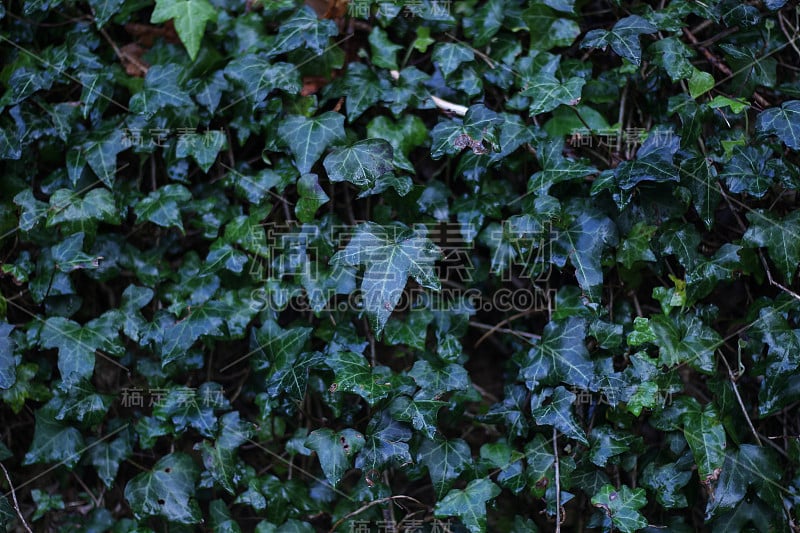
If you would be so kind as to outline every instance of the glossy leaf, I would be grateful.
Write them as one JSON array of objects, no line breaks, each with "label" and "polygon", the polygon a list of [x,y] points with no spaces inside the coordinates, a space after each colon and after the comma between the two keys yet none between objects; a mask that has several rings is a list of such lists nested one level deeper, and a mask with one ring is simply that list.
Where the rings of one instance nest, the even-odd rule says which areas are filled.
[{"label": "glossy leaf", "polygon": [[412,277],[422,286],[435,290],[440,289],[440,283],[432,267],[440,254],[438,248],[426,237],[415,230],[411,230],[400,225],[383,227],[372,223],[365,223],[357,227],[346,248],[332,257],[331,264],[343,264],[351,266],[365,265],[366,269],[361,285],[364,301],[373,328],[378,334],[382,331],[394,308],[399,301],[408,277]]},{"label": "glossy leaf", "polygon": [[128,482],[125,488],[125,497],[136,516],[142,517],[153,516],[161,516],[171,521],[186,524],[198,523],[201,519],[200,509],[193,497],[198,473],[198,469],[189,455],[181,453],[173,453],[161,458],[150,471],[140,473]]},{"label": "glossy leaf", "polygon": [[472,533],[486,532],[486,503],[500,494],[500,488],[488,479],[478,479],[471,482],[462,490],[452,490],[440,501],[436,505],[434,512],[437,517],[458,516]]},{"label": "glossy leaf", "polygon": [[330,483],[335,487],[348,469],[352,467],[354,457],[364,446],[365,440],[363,435],[352,429],[346,429],[337,433],[326,428],[313,431],[305,441],[305,446],[317,453],[323,472]]},{"label": "glossy leaf", "polygon": [[582,48],[594,47],[603,49],[610,45],[615,53],[638,66],[641,62],[641,53],[640,36],[644,34],[651,34],[656,32],[657,28],[643,18],[636,15],[631,15],[616,22],[611,30],[592,30],[586,34],[581,44]]}]

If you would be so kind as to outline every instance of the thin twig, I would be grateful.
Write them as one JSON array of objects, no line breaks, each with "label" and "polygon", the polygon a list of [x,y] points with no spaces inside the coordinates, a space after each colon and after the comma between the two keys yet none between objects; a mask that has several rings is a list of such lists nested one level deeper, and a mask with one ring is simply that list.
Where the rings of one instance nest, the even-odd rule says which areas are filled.
[{"label": "thin twig", "polygon": [[792,26],[787,22],[785,20],[782,13],[778,11],[778,17],[780,26],[782,31],[788,40],[789,43],[798,55],[800,57],[800,49],[795,43],[797,32],[797,28],[792,27],[793,32],[794,30],[795,37],[791,36],[786,28],[787,24],[790,28]]},{"label": "thin twig", "polygon": [[[778,288],[797,300],[800,301],[800,295],[787,287],[776,281],[773,278],[768,264],[761,249],[758,249],[758,253],[762,266],[766,273],[769,284]],[[727,203],[729,208],[734,215],[742,232],[746,232],[747,228],[737,211],[734,208],[730,198],[726,193],[720,184],[719,190],[723,198]]]},{"label": "thin twig", "polygon": [[5,476],[8,482],[14,505],[14,507],[23,525],[28,533],[34,533],[30,527],[24,517],[19,506],[16,495],[15,489],[11,480],[9,474],[4,465],[0,462],[0,468],[2,469]]},{"label": "thin twig", "polygon": [[553,438],[552,436],[554,457],[555,458],[554,465],[555,473],[554,471],[556,498],[556,509],[557,513],[556,520],[556,533],[561,533],[561,508],[560,485],[560,471],[557,438],[557,431],[555,427],[553,429]]},{"label": "thin twig", "polygon": [[[732,78],[735,74],[723,61],[701,43],[688,28],[683,28],[683,31],[687,38],[706,58],[713,67],[716,68],[726,76],[725,80]],[[763,108],[767,108],[770,107],[770,103],[757,92],[753,92],[753,98],[756,103]],[[723,80],[715,83],[715,86],[720,84]]]},{"label": "thin twig", "polygon": [[756,440],[757,446],[762,446],[761,439],[754,426],[747,412],[746,408],[738,390],[735,377],[729,364],[724,356],[720,355],[720,357],[727,368],[733,390],[738,403],[749,427]]},{"label": "thin twig", "polygon": [[392,501],[396,499],[406,499],[418,504],[423,507],[428,507],[418,500],[412,497],[403,495],[396,495],[387,497],[372,501],[367,503],[358,509],[347,514],[334,523],[329,532],[334,533],[339,526],[348,519],[353,517],[376,505],[377,505]]},{"label": "thin twig", "polygon": [[532,313],[533,312],[537,312],[540,310],[536,309],[537,310],[527,310],[516,314],[498,323],[490,329],[474,344],[476,349],[484,340],[492,335],[496,332],[501,330],[502,326],[511,322],[517,319]]},{"label": "thin twig", "polygon": [[468,325],[475,327],[479,329],[488,330],[492,330],[496,332],[505,333],[511,334],[530,339],[541,339],[541,336],[537,334],[521,331],[514,330],[506,328],[496,328],[496,326],[492,326],[487,324],[479,323],[481,322],[470,321]]}]

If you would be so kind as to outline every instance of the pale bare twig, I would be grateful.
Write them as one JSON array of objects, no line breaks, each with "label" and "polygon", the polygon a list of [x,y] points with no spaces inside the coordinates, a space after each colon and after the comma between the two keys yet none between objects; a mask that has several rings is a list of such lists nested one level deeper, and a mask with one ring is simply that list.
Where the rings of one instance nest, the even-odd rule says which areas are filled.
[{"label": "pale bare twig", "polygon": [[12,497],[14,507],[19,517],[22,524],[28,533],[33,533],[24,516],[22,513],[17,500],[15,489],[11,480],[9,474],[4,465],[0,461],[0,469],[2,469],[5,476],[9,484],[10,490]]}]

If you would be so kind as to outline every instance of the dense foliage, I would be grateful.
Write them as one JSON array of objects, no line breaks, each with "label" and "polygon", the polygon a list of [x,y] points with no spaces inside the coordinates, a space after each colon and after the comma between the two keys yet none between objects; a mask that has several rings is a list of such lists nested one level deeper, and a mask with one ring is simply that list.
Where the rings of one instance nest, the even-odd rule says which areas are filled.
[{"label": "dense foliage", "polygon": [[797,531],[800,518],[800,296],[795,290],[800,251],[800,80],[800,16],[796,4],[784,1],[377,0],[11,0],[0,5],[0,430],[0,525],[22,531],[303,531]]}]

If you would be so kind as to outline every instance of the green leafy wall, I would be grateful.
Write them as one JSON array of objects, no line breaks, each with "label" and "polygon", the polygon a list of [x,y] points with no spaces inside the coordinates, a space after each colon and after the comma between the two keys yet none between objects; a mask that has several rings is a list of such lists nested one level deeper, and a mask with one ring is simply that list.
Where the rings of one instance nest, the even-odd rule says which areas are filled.
[{"label": "green leafy wall", "polygon": [[715,531],[796,531],[799,517],[800,298],[795,277],[800,255],[800,158],[800,13],[794,1],[322,0],[11,0],[0,5],[0,433],[0,526],[16,531],[222,531],[295,532],[332,531]]}]

